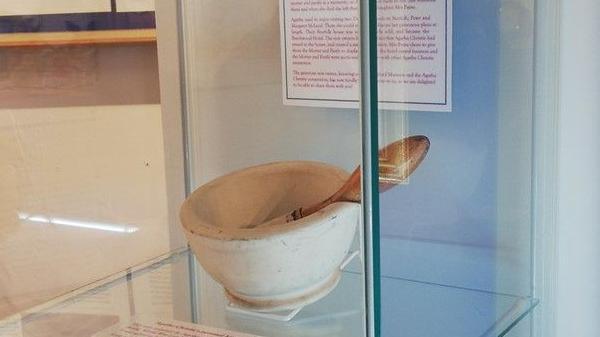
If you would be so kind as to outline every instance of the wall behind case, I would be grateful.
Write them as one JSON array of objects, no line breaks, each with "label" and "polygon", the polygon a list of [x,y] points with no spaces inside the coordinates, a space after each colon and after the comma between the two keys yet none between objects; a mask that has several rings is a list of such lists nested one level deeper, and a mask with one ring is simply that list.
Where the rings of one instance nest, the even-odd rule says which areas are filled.
[{"label": "wall behind case", "polygon": [[496,1],[477,1],[478,5],[466,2],[456,2],[454,6],[454,20],[453,109],[450,113],[411,112],[409,117],[411,133],[424,134],[430,138],[432,145],[428,157],[412,177],[409,184],[382,195],[383,222],[382,235],[398,235],[465,243],[492,244],[494,239],[495,222],[496,184],[498,92],[498,31],[497,20],[498,6]]},{"label": "wall behind case", "polygon": [[[0,48],[0,216],[0,318],[13,314],[96,280],[181,246],[182,242],[169,241],[168,224],[175,222],[168,206],[182,203],[183,187],[165,177],[165,165],[172,171],[181,171],[180,162],[171,162],[173,152],[181,154],[181,135],[163,130],[173,114],[178,116],[179,111],[161,111],[159,93],[156,46],[151,43],[135,45],[52,46]],[[166,195],[166,189],[180,192]],[[179,147],[171,147],[176,141]]]},{"label": "wall behind case", "polygon": [[426,112],[408,112],[410,134],[425,134],[431,139],[431,149],[422,165],[410,178],[410,183],[381,195],[382,275],[526,295],[530,294],[531,274],[531,178],[533,42],[533,1],[453,1],[453,110],[448,113]]},{"label": "wall behind case", "polygon": [[250,0],[241,2],[233,0],[185,1],[184,17],[187,24],[185,40],[188,48],[188,98],[191,103],[188,107],[192,142],[193,182],[195,186],[233,170],[277,160],[316,160],[331,163],[350,171],[360,163],[360,141],[358,112],[353,109],[327,109],[286,106],[282,104],[281,68],[279,42],[279,13],[277,1]]}]

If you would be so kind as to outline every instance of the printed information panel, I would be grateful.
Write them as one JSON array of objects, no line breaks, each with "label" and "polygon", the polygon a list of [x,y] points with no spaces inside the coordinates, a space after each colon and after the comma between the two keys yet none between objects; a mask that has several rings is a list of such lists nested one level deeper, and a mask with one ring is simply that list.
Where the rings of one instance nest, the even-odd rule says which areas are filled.
[{"label": "printed information panel", "polygon": [[[359,0],[280,0],[280,16],[284,104],[324,107],[337,107],[358,108],[360,67],[359,60]],[[452,19],[452,0],[378,0],[378,59],[379,103],[381,109],[393,109],[431,111],[451,111]]]}]

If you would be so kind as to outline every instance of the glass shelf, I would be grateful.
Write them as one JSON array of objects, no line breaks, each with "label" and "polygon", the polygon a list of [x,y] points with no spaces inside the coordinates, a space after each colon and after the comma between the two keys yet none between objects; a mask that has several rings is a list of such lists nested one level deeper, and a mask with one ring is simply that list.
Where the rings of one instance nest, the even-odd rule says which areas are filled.
[{"label": "glass shelf", "polygon": [[[362,336],[363,324],[362,312],[356,304],[362,300],[362,276],[358,273],[346,270],[338,287],[324,299],[306,307],[291,322],[276,322],[227,311],[225,298],[217,284],[200,271],[190,278],[190,260],[192,256],[188,249],[181,249],[126,270],[69,293],[36,307],[0,321],[0,336],[17,337],[91,336],[116,324],[128,322],[134,319],[171,319],[191,322],[264,336]],[[397,337],[416,337],[439,336],[454,337],[502,336],[530,313],[537,303],[536,299],[413,280],[389,277],[382,277],[382,286],[393,299],[386,299],[385,303],[406,303],[401,312],[396,312],[394,317],[383,317],[385,328],[398,330]],[[190,279],[197,283],[198,305],[192,310],[190,290]]]}]

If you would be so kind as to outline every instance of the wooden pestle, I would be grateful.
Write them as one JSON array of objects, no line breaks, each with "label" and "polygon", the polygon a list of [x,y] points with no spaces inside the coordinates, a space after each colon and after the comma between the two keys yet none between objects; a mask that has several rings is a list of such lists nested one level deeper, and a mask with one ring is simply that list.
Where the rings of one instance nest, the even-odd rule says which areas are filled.
[{"label": "wooden pestle", "polygon": [[[430,145],[429,139],[425,136],[419,135],[408,137],[390,144],[379,151],[380,164],[379,167],[379,191],[384,192],[395,186],[405,179],[418,167],[425,157],[429,149]],[[359,166],[353,172],[341,188],[328,198],[311,206],[298,208],[286,215],[278,217],[260,224],[250,225],[245,228],[269,226],[287,223],[297,220],[310,215],[336,202],[360,202],[361,198],[361,171]]]}]

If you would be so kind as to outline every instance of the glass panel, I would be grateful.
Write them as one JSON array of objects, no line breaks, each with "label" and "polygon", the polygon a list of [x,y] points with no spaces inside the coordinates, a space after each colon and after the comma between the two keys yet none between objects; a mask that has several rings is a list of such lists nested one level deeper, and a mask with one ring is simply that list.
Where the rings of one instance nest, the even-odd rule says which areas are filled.
[{"label": "glass panel", "polygon": [[[533,114],[533,1],[464,1],[438,0],[418,2],[378,2],[377,26],[378,38],[379,144],[373,148],[385,149],[379,155],[379,186],[382,193],[375,197],[380,207],[378,230],[380,273],[377,284],[382,301],[376,308],[381,316],[381,336],[499,336],[514,326],[536,303],[532,298],[532,214],[531,210]],[[406,143],[396,147],[400,154],[396,163],[390,160],[388,144],[409,136]],[[427,142],[415,135],[425,135],[431,145],[423,161],[409,178],[403,178],[418,163]],[[519,329],[519,336],[529,336],[529,329]]]},{"label": "glass panel", "polygon": [[[27,314],[0,321],[0,334],[7,337],[37,336],[52,337],[66,336],[65,331],[69,331],[68,336],[81,337],[117,328],[133,321],[147,322],[175,320],[182,321],[192,321],[192,315],[188,282],[190,275],[188,260],[194,255],[185,248],[133,267],[127,271],[99,281],[83,289],[69,293],[42,306],[30,310]],[[210,307],[202,307],[196,322],[213,327],[242,331],[267,337],[288,336],[320,336],[345,337],[362,336],[362,312],[355,304],[361,299],[362,275],[345,271],[341,283],[326,298],[303,309],[291,323],[253,318],[228,311],[226,302],[220,296],[212,302]],[[215,283],[208,278],[206,282]]]},{"label": "glass panel", "polygon": [[119,324],[129,322],[135,317],[185,320],[190,318],[188,255],[187,249],[181,249],[161,256],[105,278],[79,289],[67,293],[43,304],[32,308],[22,313],[0,321],[0,335],[8,337],[29,337],[90,336]]},{"label": "glass panel", "polygon": [[130,28],[145,37],[154,35],[154,12],[111,15],[111,1],[31,1],[3,2],[0,9],[0,197],[0,318],[14,314],[147,259],[164,253],[183,243],[169,240],[170,204],[182,202],[168,198],[165,156],[168,151],[181,152],[180,148],[165,151],[165,141],[170,141],[163,132],[163,122],[172,118],[162,114],[159,94],[157,51],[155,41],[131,39]]},{"label": "glass panel", "polygon": [[[30,310],[26,313],[5,319],[0,321],[0,334],[7,337],[52,337],[65,336],[64,331],[70,331],[68,336],[81,337],[117,328],[135,321],[150,323],[159,320],[193,321],[188,280],[191,275],[188,262],[194,254],[185,248],[138,265],[81,289],[69,293]],[[535,304],[530,299],[504,294],[500,294],[399,279],[384,278],[384,285],[395,289],[394,300],[412,304],[403,307],[398,313],[394,328],[406,335],[422,334],[426,336],[501,335],[527,314]],[[234,313],[227,309],[227,302],[221,297],[216,298],[209,307],[202,307],[195,321],[206,326],[242,331],[267,337],[288,336],[323,336],[342,337],[363,336],[363,313],[355,304],[362,296],[362,275],[346,270],[338,287],[322,300],[306,307],[289,323],[248,317],[244,314]],[[207,278],[196,285],[204,288],[217,286],[213,280]],[[470,324],[464,326],[464,317],[481,317]],[[491,312],[490,302],[498,303],[495,312]],[[436,322],[425,326],[423,320]],[[457,302],[470,304],[458,306]],[[500,310],[503,316],[496,316]]]},{"label": "glass panel", "polygon": [[[357,234],[361,208],[357,202],[360,179],[351,180],[356,188],[341,194],[342,200],[328,198],[341,188],[360,163],[361,138],[359,113],[358,8],[356,1],[340,1],[327,7],[323,1],[205,0],[182,1],[181,18],[184,46],[187,121],[191,194],[182,209],[183,226],[197,261],[197,297],[198,321],[239,331],[268,336],[325,335],[362,335],[362,275],[359,262],[353,261],[352,273],[339,272],[359,248]],[[295,316],[290,323],[281,322],[286,315]],[[339,69],[330,68],[331,62],[341,64]]]}]

